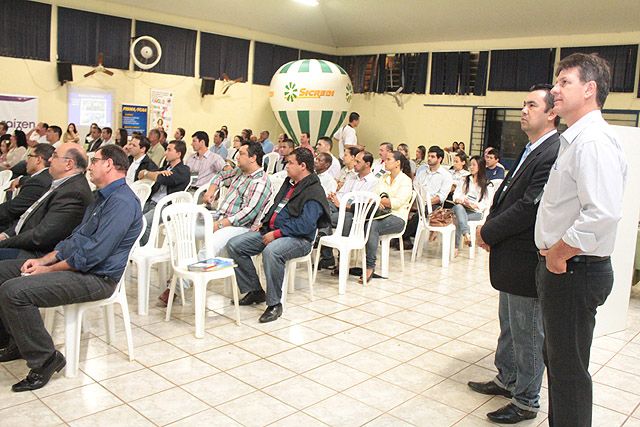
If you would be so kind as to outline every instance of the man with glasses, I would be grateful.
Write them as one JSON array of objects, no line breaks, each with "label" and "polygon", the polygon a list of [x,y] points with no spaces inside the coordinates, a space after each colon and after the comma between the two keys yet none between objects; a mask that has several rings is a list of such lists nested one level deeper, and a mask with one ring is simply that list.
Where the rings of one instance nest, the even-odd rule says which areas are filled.
[{"label": "man with glasses", "polygon": [[[49,171],[53,180],[50,188],[38,199],[17,219],[5,228],[0,236],[0,259],[25,259],[36,256],[40,256],[51,251],[59,242],[67,237],[81,221],[86,208],[93,200],[92,192],[84,175],[87,164],[86,154],[82,148],[75,144],[64,144],[57,148],[51,157]],[[28,162],[33,163],[35,158],[30,156]]]},{"label": "man with glasses", "polygon": [[20,187],[19,194],[2,204],[0,204],[0,229],[4,229],[14,221],[18,219],[24,212],[48,190],[52,182],[52,178],[48,171],[51,156],[55,150],[54,147],[48,144],[37,144],[32,153],[28,154],[26,164],[26,171],[29,176],[25,176],[16,179],[8,191]]},{"label": "man with glasses", "polygon": [[[45,328],[38,308],[99,300],[111,297],[126,268],[129,253],[142,229],[142,217],[139,201],[125,181],[128,159],[121,147],[112,144],[99,149],[91,162],[90,170],[91,180],[98,189],[95,201],[88,208],[81,223],[68,238],[56,245],[54,250],[39,258],[24,261],[10,260],[0,262],[0,363],[25,358],[30,371],[25,378],[12,386],[12,391],[21,392],[39,389],[46,385],[54,373],[62,370],[66,363],[64,356],[56,350],[50,335]],[[84,159],[84,155],[76,147],[76,152],[59,153],[52,162],[51,169],[58,164],[69,163],[76,167],[77,155]]]}]

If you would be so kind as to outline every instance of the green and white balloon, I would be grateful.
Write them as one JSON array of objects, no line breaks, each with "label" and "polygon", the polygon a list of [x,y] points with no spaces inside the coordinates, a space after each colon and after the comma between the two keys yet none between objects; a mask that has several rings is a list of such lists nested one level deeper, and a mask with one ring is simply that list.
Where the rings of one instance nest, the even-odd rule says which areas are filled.
[{"label": "green and white balloon", "polygon": [[270,103],[277,120],[282,127],[290,137],[299,143],[299,138],[302,132],[309,132],[312,145],[320,137],[326,136],[331,137],[347,117],[353,94],[353,87],[350,79],[345,70],[330,61],[311,59],[305,59],[290,62],[279,68],[272,78],[270,86]]}]

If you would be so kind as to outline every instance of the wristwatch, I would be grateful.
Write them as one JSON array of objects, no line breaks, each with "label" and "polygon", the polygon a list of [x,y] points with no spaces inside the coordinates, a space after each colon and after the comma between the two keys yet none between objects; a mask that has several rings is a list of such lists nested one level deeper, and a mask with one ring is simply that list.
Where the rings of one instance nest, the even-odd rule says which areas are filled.
[{"label": "wristwatch", "polygon": [[222,229],[223,227],[224,229],[224,225],[222,221],[223,220],[217,222],[218,226],[218,230]]}]

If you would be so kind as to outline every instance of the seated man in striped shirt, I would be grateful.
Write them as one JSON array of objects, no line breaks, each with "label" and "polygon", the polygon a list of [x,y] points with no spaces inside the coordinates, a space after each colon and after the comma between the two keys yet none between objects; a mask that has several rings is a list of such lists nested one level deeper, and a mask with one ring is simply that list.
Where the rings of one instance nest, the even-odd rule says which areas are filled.
[{"label": "seated man in striped shirt", "polygon": [[208,254],[209,257],[216,257],[224,248],[228,240],[249,230],[252,224],[260,221],[264,210],[269,202],[272,189],[266,173],[262,167],[263,152],[261,144],[256,142],[244,142],[240,148],[236,159],[238,166],[233,169],[220,172],[213,176],[210,186],[203,198],[204,203],[211,203],[218,188],[223,185],[228,185],[229,189],[223,200],[219,211],[220,216],[214,223],[213,253]]}]

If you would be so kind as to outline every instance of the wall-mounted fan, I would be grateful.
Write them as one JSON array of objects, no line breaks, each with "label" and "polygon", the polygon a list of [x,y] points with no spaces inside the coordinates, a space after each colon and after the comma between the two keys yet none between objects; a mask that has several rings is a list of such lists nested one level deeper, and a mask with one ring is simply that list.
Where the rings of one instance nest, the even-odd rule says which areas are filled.
[{"label": "wall-mounted fan", "polygon": [[103,73],[108,75],[111,76],[115,73],[105,68],[103,64],[104,59],[104,55],[101,51],[99,54],[98,52],[97,64],[92,71],[89,72],[85,74],[84,75],[85,78],[93,75],[97,73]]},{"label": "wall-mounted fan", "polygon": [[149,70],[158,64],[162,55],[162,50],[159,42],[155,38],[148,36],[142,36],[135,39],[132,43],[130,49],[130,54],[135,65],[142,70]]}]

